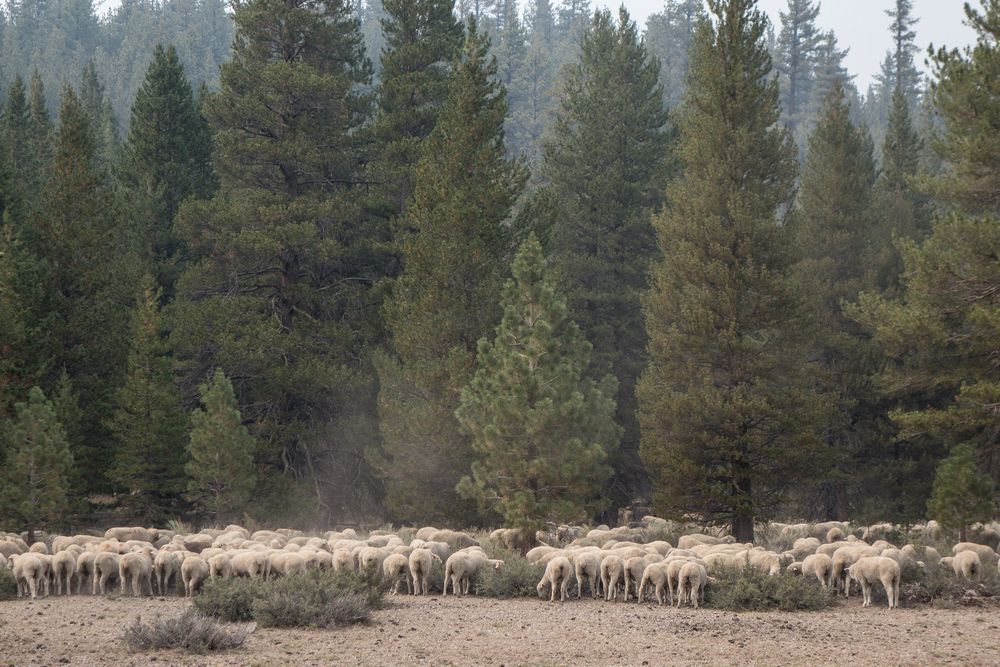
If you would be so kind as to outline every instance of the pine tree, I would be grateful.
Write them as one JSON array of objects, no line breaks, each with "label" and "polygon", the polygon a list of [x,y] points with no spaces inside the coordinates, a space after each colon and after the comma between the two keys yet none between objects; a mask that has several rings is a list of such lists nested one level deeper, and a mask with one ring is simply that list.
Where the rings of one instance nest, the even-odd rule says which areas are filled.
[{"label": "pine tree", "polygon": [[512,101],[507,133],[511,153],[522,156],[534,175],[538,174],[537,168],[541,161],[543,133],[550,124],[556,101],[554,93],[557,76],[553,53],[553,18],[548,0],[540,0],[535,4],[527,30],[527,46],[520,64],[509,87]]},{"label": "pine tree", "polygon": [[171,297],[183,254],[179,239],[173,229],[173,222],[181,203],[189,197],[208,198],[215,190],[215,180],[211,162],[212,139],[206,122],[198,108],[174,47],[157,45],[143,85],[139,90],[132,108],[132,117],[119,168],[119,179],[137,208],[144,213],[141,217],[143,228],[138,231],[156,272],[157,282],[167,298]]},{"label": "pine tree", "polygon": [[220,369],[216,369],[211,381],[200,386],[201,400],[205,409],[197,409],[191,416],[192,427],[188,449],[189,461],[185,468],[188,475],[187,496],[198,510],[208,515],[217,522],[229,517],[238,518],[247,504],[255,482],[254,453],[255,441],[243,423],[232,384]]},{"label": "pine tree", "polygon": [[540,243],[532,236],[521,246],[512,263],[513,278],[506,283],[501,301],[504,314],[492,342],[484,337],[479,343],[476,375],[463,391],[456,415],[464,430],[472,436],[475,455],[471,476],[464,477],[457,488],[463,496],[475,499],[485,511],[502,516],[504,525],[522,530],[529,537],[548,522],[584,521],[601,508],[601,487],[612,471],[605,464],[608,453],[616,447],[622,430],[614,423],[616,380],[606,375],[600,384],[587,378],[591,347],[571,317],[547,270]]},{"label": "pine tree", "polygon": [[312,489],[315,515],[363,511],[372,505],[370,478],[361,459],[361,450],[375,441],[375,379],[368,351],[379,336],[378,292],[371,286],[385,275],[384,233],[365,216],[364,162],[370,148],[366,127],[371,117],[370,68],[351,3],[338,0],[253,0],[239,5],[234,14],[237,32],[231,60],[222,67],[220,92],[206,100],[206,112],[215,131],[215,161],[221,187],[210,202],[187,201],[174,224],[193,254],[204,259],[190,265],[179,281],[172,332],[176,357],[180,360],[184,386],[195,387],[214,366],[235,380],[243,414],[259,444],[262,502],[278,503],[288,496],[287,487],[302,480]]},{"label": "pine tree", "polygon": [[402,212],[413,190],[414,173],[422,144],[432,131],[448,91],[451,64],[461,48],[463,33],[462,24],[453,16],[454,0],[385,0],[384,9],[387,15],[383,22],[385,41],[381,62],[381,77],[377,91],[378,114],[374,129],[379,155],[372,169],[372,176],[382,196],[380,216],[391,218]]},{"label": "pine tree", "polygon": [[[63,369],[52,393],[51,403],[57,418],[64,430],[68,447],[73,460],[79,462],[85,460],[94,454],[82,436],[83,413],[79,403],[79,398],[73,387],[68,372]],[[76,505],[73,510],[79,512],[85,509],[85,495],[88,489],[88,481],[83,476],[82,466],[76,465],[69,472],[68,478],[71,495],[71,502]]]},{"label": "pine tree", "polygon": [[684,95],[689,65],[689,57],[690,47],[698,25],[706,17],[703,0],[667,0],[662,10],[648,16],[644,37],[647,49],[660,61],[660,81],[664,91],[664,101],[667,108],[671,109],[679,105]]},{"label": "pine tree", "polygon": [[147,276],[143,282],[141,297],[133,317],[132,343],[128,358],[126,379],[117,396],[117,406],[111,425],[117,444],[113,466],[109,474],[113,481],[128,492],[125,502],[136,518],[162,521],[178,511],[179,497],[184,488],[184,459],[187,421],[180,402],[180,395],[172,380],[169,350],[163,340],[158,291],[151,276]]},{"label": "pine tree", "polygon": [[957,531],[959,535],[959,541],[966,541],[968,527],[977,522],[987,522],[995,518],[997,511],[994,495],[993,483],[990,477],[979,471],[975,458],[975,448],[969,444],[962,444],[955,447],[949,457],[940,462],[934,479],[932,495],[927,504],[928,516],[937,521],[946,529]]},{"label": "pine tree", "polygon": [[134,298],[135,271],[130,259],[130,243],[122,224],[117,202],[105,172],[99,168],[89,117],[73,90],[67,87],[63,94],[51,168],[39,209],[29,222],[29,231],[25,238],[44,271],[39,278],[42,293],[37,301],[33,345],[47,364],[43,386],[53,387],[64,368],[69,375],[83,411],[82,437],[93,449],[94,456],[77,463],[84,468],[83,478],[99,488],[110,460],[113,443],[107,428],[128,350],[128,308]]},{"label": "pine tree", "polygon": [[495,80],[495,61],[488,60],[489,41],[470,19],[462,57],[456,62],[449,95],[417,167],[414,195],[400,223],[397,237],[404,269],[383,309],[392,344],[392,352],[379,359],[379,404],[384,451],[371,457],[381,473],[386,492],[386,506],[395,518],[408,521],[448,520],[468,524],[474,511],[456,495],[454,486],[469,469],[471,456],[470,441],[460,430],[454,415],[461,390],[473,376],[476,342],[495,325],[499,317],[498,299],[510,238],[504,223],[527,177],[522,166],[507,157],[503,142],[506,107],[504,86]]},{"label": "pine tree", "polygon": [[816,324],[813,356],[820,363],[817,385],[835,402],[824,431],[831,466],[829,474],[820,475],[820,495],[810,494],[814,501],[812,509],[828,519],[846,520],[858,511],[858,503],[865,498],[858,490],[871,479],[869,454],[882,441],[884,410],[870,383],[873,363],[864,331],[843,309],[844,304],[855,301],[861,291],[871,287],[872,238],[871,209],[876,173],[872,142],[866,131],[855,127],[850,121],[850,105],[839,81],[832,87],[809,143],[798,196],[795,229],[801,261],[797,268],[799,281],[813,301],[813,319]]},{"label": "pine tree", "polygon": [[118,124],[110,105],[105,95],[105,90],[98,74],[94,61],[90,61],[83,69],[79,91],[80,102],[88,114],[95,139],[97,154],[96,158],[99,165],[104,169],[109,169],[117,157],[119,147]]},{"label": "pine tree", "polygon": [[780,12],[781,28],[778,38],[775,66],[778,72],[781,89],[780,97],[783,119],[797,141],[801,135],[800,128],[806,120],[814,80],[817,52],[823,39],[823,34],[817,27],[815,22],[821,7],[812,0],[788,0],[788,12]]},{"label": "pine tree", "polygon": [[679,118],[681,177],[668,187],[667,204],[654,221],[663,258],[654,265],[650,290],[644,306],[649,342],[649,363],[637,386],[642,437],[642,456],[654,481],[654,505],[669,516],[696,516],[713,524],[729,524],[738,542],[752,540],[754,522],[774,514],[794,479],[812,465],[820,451],[817,435],[823,401],[812,386],[813,366],[805,362],[804,343],[808,315],[791,271],[790,233],[777,219],[777,212],[790,198],[796,171],[795,147],[787,132],[779,128],[778,84],[773,76],[765,42],[767,21],[750,0],[710,1],[715,24],[701,23],[693,51],[688,93]]},{"label": "pine tree", "polygon": [[565,88],[558,116],[545,149],[544,176],[565,208],[551,232],[551,255],[567,296],[570,312],[594,347],[594,373],[597,378],[609,373],[619,380],[617,421],[625,430],[619,455],[613,462],[616,474],[612,490],[618,502],[627,502],[646,485],[638,454],[639,434],[633,388],[645,362],[646,341],[639,294],[646,289],[649,265],[659,255],[650,216],[661,204],[671,159],[672,133],[667,129],[658,65],[639,38],[636,25],[622,9],[616,24],[608,10],[598,11],[582,40],[580,60],[566,69]]},{"label": "pine tree", "polygon": [[11,425],[4,465],[0,469],[0,495],[5,515],[16,530],[26,530],[28,542],[34,542],[34,531],[41,528],[50,531],[66,525],[66,511],[69,506],[68,494],[69,490],[68,476],[73,464],[64,432],[51,405],[40,388],[32,387],[27,402],[16,404],[16,417]]},{"label": "pine tree", "polygon": [[914,111],[919,97],[919,86],[921,77],[915,63],[915,56],[919,49],[916,43],[916,33],[913,29],[920,19],[913,17],[913,0],[895,0],[895,7],[884,12],[893,20],[890,26],[893,42],[892,58],[893,66],[892,91],[901,93],[906,100],[910,111]]}]

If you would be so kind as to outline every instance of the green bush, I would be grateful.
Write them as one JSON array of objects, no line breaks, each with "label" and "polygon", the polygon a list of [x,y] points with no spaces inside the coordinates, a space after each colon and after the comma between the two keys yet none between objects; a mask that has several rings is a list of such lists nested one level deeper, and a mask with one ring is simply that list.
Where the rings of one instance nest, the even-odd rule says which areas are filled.
[{"label": "green bush", "polygon": [[224,628],[218,621],[202,614],[193,608],[188,608],[180,617],[164,619],[158,618],[150,624],[144,624],[139,616],[125,630],[123,639],[131,652],[139,651],[180,648],[193,653],[201,653],[238,648],[244,644],[252,631],[252,628]]},{"label": "green bush", "polygon": [[488,567],[482,568],[477,574],[472,583],[472,589],[476,595],[503,598],[537,596],[536,586],[542,577],[544,570],[544,565],[529,563],[520,553],[503,549],[491,553],[491,558],[504,560],[504,565],[498,570]]},{"label": "green bush", "polygon": [[948,568],[937,566],[927,568],[912,581],[906,581],[901,585],[900,596],[901,601],[907,603],[930,604],[943,607],[949,607],[962,603],[1000,596],[1000,573],[994,568],[984,567],[979,579],[975,582],[959,578]]},{"label": "green bush", "polygon": [[11,571],[5,567],[0,566],[0,600],[16,598],[18,589],[16,581]]},{"label": "green bush", "polygon": [[835,596],[831,591],[823,589],[815,579],[785,572],[775,576],[767,575],[749,565],[740,570],[727,571],[715,577],[717,582],[706,587],[705,607],[734,611],[799,610],[817,610],[827,608],[833,603]]},{"label": "green bush", "polygon": [[367,621],[371,610],[381,607],[387,586],[376,573],[337,573],[321,571],[310,571],[273,580],[235,578],[214,580],[207,583],[194,600],[195,607],[204,614],[227,621],[242,621],[253,620],[263,627],[326,627]]}]

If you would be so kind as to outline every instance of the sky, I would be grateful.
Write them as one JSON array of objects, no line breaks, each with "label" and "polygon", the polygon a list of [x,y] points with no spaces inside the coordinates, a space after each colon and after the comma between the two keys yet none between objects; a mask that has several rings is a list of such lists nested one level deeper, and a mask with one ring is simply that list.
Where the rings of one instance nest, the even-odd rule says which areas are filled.
[{"label": "sky", "polygon": [[[895,4],[893,0],[821,0],[821,9],[817,22],[822,30],[834,30],[841,48],[851,48],[845,62],[848,70],[857,77],[854,82],[863,93],[878,71],[886,52],[891,46],[889,27],[891,19],[883,12]],[[961,47],[974,42],[974,32],[964,24],[965,16],[963,9],[964,0],[913,0],[914,15],[920,19],[915,29],[921,50],[917,63],[923,70],[927,45],[932,43],[936,46]],[[664,5],[664,0],[596,0],[596,4],[616,8],[623,3],[640,26],[644,26],[648,15],[657,11]],[[780,25],[779,12],[787,8],[787,0],[759,0],[758,6],[767,12],[776,27]]]}]

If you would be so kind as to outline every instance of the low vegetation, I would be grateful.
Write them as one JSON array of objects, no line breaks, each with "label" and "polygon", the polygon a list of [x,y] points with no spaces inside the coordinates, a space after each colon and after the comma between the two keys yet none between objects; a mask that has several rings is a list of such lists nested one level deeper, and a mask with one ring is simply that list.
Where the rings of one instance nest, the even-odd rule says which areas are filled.
[{"label": "low vegetation", "polygon": [[181,649],[198,654],[214,651],[221,651],[242,647],[253,631],[253,627],[226,627],[213,618],[206,616],[195,609],[190,608],[177,618],[156,618],[152,623],[143,623],[141,617],[136,617],[135,621],[125,629],[123,639],[129,650],[134,652],[164,649]]},{"label": "low vegetation", "polygon": [[788,611],[825,609],[833,604],[835,597],[831,591],[823,588],[813,579],[786,572],[772,576],[763,573],[749,565],[741,570],[731,570],[716,575],[716,583],[707,587],[705,595],[705,606],[730,611],[756,611],[777,610]]},{"label": "low vegetation", "polygon": [[536,596],[536,585],[544,573],[544,565],[530,563],[520,553],[507,550],[498,550],[491,554],[492,558],[504,560],[504,565],[498,570],[489,567],[480,569],[473,583],[472,589],[475,595],[504,598]]},{"label": "low vegetation", "polygon": [[11,599],[17,596],[17,584],[11,571],[4,567],[0,566],[0,600]]},{"label": "low vegetation", "polygon": [[984,568],[977,581],[970,581],[957,577],[948,568],[936,567],[927,569],[910,581],[904,580],[901,586],[900,597],[904,604],[930,604],[934,606],[946,608],[961,604],[978,604],[990,598],[1000,599],[1000,572],[992,568]]},{"label": "low vegetation", "polygon": [[331,627],[367,622],[371,611],[381,606],[387,588],[376,573],[336,573],[320,571],[311,571],[304,574],[296,574],[275,580],[236,578],[210,580],[194,600],[195,608],[204,614],[228,622],[254,621],[262,627]]}]

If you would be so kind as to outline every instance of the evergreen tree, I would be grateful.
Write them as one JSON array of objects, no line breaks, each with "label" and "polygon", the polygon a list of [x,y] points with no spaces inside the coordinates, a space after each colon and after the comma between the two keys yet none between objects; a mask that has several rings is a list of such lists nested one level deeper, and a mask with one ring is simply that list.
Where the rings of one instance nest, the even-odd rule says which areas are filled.
[{"label": "evergreen tree", "polygon": [[556,100],[554,93],[557,84],[556,67],[553,51],[553,33],[554,27],[550,4],[545,0],[540,0],[534,4],[528,28],[526,50],[510,85],[511,105],[507,128],[508,145],[513,154],[523,156],[533,175],[537,175],[537,167],[541,160],[543,134],[550,124]]},{"label": "evergreen tree", "polygon": [[586,338],[594,345],[594,377],[612,374],[619,380],[616,419],[625,430],[619,455],[613,462],[616,474],[612,489],[617,501],[627,502],[644,488],[643,469],[638,453],[639,439],[634,387],[645,362],[646,341],[639,294],[646,288],[649,265],[658,255],[650,216],[661,204],[671,157],[671,134],[667,129],[658,65],[639,38],[636,25],[622,8],[616,25],[609,10],[598,11],[582,40],[580,60],[566,69],[565,90],[551,140],[545,147],[544,175],[565,209],[552,230],[550,245],[554,266],[559,273],[573,318],[580,324]]},{"label": "evergreen tree", "polygon": [[587,378],[591,347],[574,321],[548,273],[540,244],[532,235],[519,249],[512,264],[513,278],[506,283],[501,301],[504,314],[491,343],[486,337],[479,342],[476,375],[463,391],[456,415],[464,430],[472,436],[476,459],[472,464],[472,475],[463,478],[458,488],[461,495],[475,499],[485,511],[501,515],[504,525],[522,530],[529,538],[548,521],[565,522],[585,520],[601,507],[601,485],[612,471],[603,463],[616,446],[622,430],[614,423],[616,380],[606,375],[599,384]]},{"label": "evergreen tree", "polygon": [[821,475],[820,495],[809,494],[815,500],[811,509],[829,519],[847,520],[859,510],[858,503],[866,498],[858,491],[869,479],[869,453],[882,441],[884,410],[870,383],[873,362],[863,329],[843,311],[844,303],[855,301],[862,290],[872,287],[870,274],[872,237],[871,208],[876,172],[871,139],[864,130],[855,127],[850,120],[850,108],[843,86],[837,81],[831,89],[808,146],[798,198],[795,225],[800,261],[797,271],[800,283],[812,298],[816,325],[813,356],[821,365],[816,384],[835,402],[824,431],[831,467],[828,474]]},{"label": "evergreen tree", "polygon": [[780,12],[781,28],[778,38],[775,66],[778,72],[781,89],[780,101],[784,121],[797,141],[801,135],[800,128],[807,118],[808,106],[812,92],[818,50],[823,39],[823,34],[815,24],[821,6],[811,0],[788,0],[788,12]]},{"label": "evergreen tree", "polygon": [[139,235],[154,267],[158,284],[168,298],[172,295],[182,253],[179,240],[173,229],[173,222],[181,203],[189,197],[208,198],[216,188],[211,162],[212,139],[206,122],[198,108],[174,47],[157,45],[145,80],[138,92],[132,108],[132,118],[119,169],[119,179],[138,209],[143,212]]},{"label": "evergreen tree", "polygon": [[378,114],[374,130],[379,155],[373,167],[372,176],[383,198],[381,215],[388,219],[402,212],[413,190],[414,173],[421,146],[435,126],[440,108],[447,96],[451,64],[461,48],[463,33],[462,24],[453,16],[454,0],[384,0],[386,17],[383,21],[385,44],[381,60],[381,79],[377,90]]},{"label": "evergreen tree", "polygon": [[80,102],[89,116],[97,148],[97,162],[103,169],[109,169],[117,157],[119,145],[118,124],[105,93],[104,86],[101,82],[93,60],[83,70],[79,91]]},{"label": "evergreen tree", "polygon": [[255,441],[243,423],[232,384],[220,369],[216,369],[211,381],[199,387],[204,408],[195,410],[191,417],[192,428],[188,447],[189,461],[185,468],[188,475],[187,496],[198,510],[210,516],[217,522],[227,517],[238,518],[246,505],[254,486],[256,473],[254,466]]},{"label": "evergreen tree", "polygon": [[[79,402],[79,398],[74,390],[68,373],[63,369],[52,393],[52,405],[59,423],[63,426],[69,451],[74,461],[79,462],[93,455],[82,435],[83,414]],[[88,482],[82,475],[82,468],[76,464],[69,472],[68,478],[71,495],[71,503],[75,505],[72,509],[79,513],[85,509],[85,494],[88,488]]]},{"label": "evergreen tree", "polygon": [[752,541],[754,522],[774,515],[791,483],[813,465],[821,451],[817,436],[824,401],[812,385],[813,366],[803,360],[807,314],[791,271],[790,235],[775,214],[790,198],[796,172],[795,147],[786,131],[779,128],[778,86],[765,45],[767,21],[750,0],[710,1],[715,23],[702,22],[694,47],[688,92],[679,120],[682,176],[669,187],[664,211],[654,218],[663,259],[655,264],[645,309],[650,361],[637,386],[643,458],[654,481],[654,505],[669,516],[696,516],[713,524],[729,524],[738,542]]},{"label": "evergreen tree", "polygon": [[915,110],[919,94],[920,75],[915,63],[915,56],[919,49],[916,43],[916,32],[912,29],[920,21],[913,16],[913,0],[895,0],[895,7],[884,12],[892,19],[890,26],[893,42],[892,58],[893,70],[892,91],[901,93],[906,100],[910,111]]},{"label": "evergreen tree", "polygon": [[27,402],[16,404],[16,417],[11,425],[4,464],[0,470],[0,498],[3,502],[4,513],[15,530],[26,530],[28,542],[34,542],[34,531],[41,528],[50,531],[66,525],[66,511],[69,505],[69,491],[68,476],[73,464],[63,429],[51,405],[40,388],[32,387]]},{"label": "evergreen tree", "polygon": [[36,177],[38,181],[32,181],[32,185],[40,187],[45,181],[52,164],[53,154],[53,126],[48,111],[45,94],[41,78],[37,71],[34,71],[29,82],[28,97],[29,121],[28,130],[28,142],[29,154],[33,156],[40,175]]},{"label": "evergreen tree", "polygon": [[69,375],[83,411],[82,438],[93,447],[94,456],[78,463],[84,468],[84,478],[91,484],[99,484],[109,464],[113,443],[107,428],[128,350],[128,306],[134,299],[135,275],[129,252],[129,240],[122,225],[116,201],[106,173],[99,168],[89,117],[72,89],[66,87],[63,94],[51,171],[39,209],[29,224],[28,244],[44,271],[40,277],[42,293],[37,303],[34,347],[47,362],[45,386],[53,386],[64,368]]},{"label": "evergreen tree", "polygon": [[946,529],[957,531],[961,542],[967,541],[967,527],[978,522],[987,522],[995,518],[997,509],[994,499],[993,483],[990,477],[980,472],[976,463],[974,447],[969,444],[962,444],[955,447],[949,457],[941,461],[934,479],[932,495],[927,504],[928,516],[937,521]]},{"label": "evergreen tree", "polygon": [[472,518],[472,508],[458,497],[453,487],[469,470],[471,457],[470,440],[461,433],[454,415],[460,392],[473,375],[476,342],[494,326],[499,318],[498,297],[511,238],[504,223],[527,177],[522,166],[508,158],[504,147],[505,89],[495,78],[496,62],[488,59],[489,41],[470,19],[464,51],[456,64],[449,94],[417,168],[414,195],[400,223],[397,237],[404,269],[383,309],[393,351],[379,359],[379,404],[384,451],[372,457],[385,483],[387,508],[397,519],[409,521],[449,520],[467,524]]},{"label": "evergreen tree", "polygon": [[181,406],[180,395],[172,380],[169,350],[162,339],[162,326],[158,303],[159,295],[152,278],[148,276],[143,281],[142,294],[133,318],[132,346],[128,356],[127,375],[117,397],[117,408],[111,424],[117,443],[114,464],[110,472],[111,479],[128,492],[125,501],[134,516],[162,522],[177,511],[179,497],[184,488],[184,454],[187,431],[186,417]]},{"label": "evergreen tree", "polygon": [[187,387],[197,386],[213,366],[235,379],[242,409],[260,446],[261,497],[276,513],[289,496],[288,487],[303,479],[312,491],[316,515],[352,512],[372,506],[370,477],[366,477],[360,451],[376,438],[374,377],[367,351],[380,332],[373,283],[383,276],[383,233],[364,216],[363,163],[370,147],[364,127],[370,122],[371,96],[367,91],[371,70],[351,4],[340,0],[253,0],[239,5],[234,14],[237,30],[232,60],[223,66],[220,92],[206,100],[206,112],[216,132],[215,161],[221,187],[210,202],[187,201],[175,225],[193,254],[204,258],[190,266],[179,281],[172,335]]},{"label": "evergreen tree", "polygon": [[689,65],[689,54],[692,41],[699,23],[707,17],[702,0],[667,0],[660,12],[652,14],[648,17],[644,36],[647,48],[660,62],[660,81],[664,91],[665,106],[671,109],[679,105],[684,95]]}]

